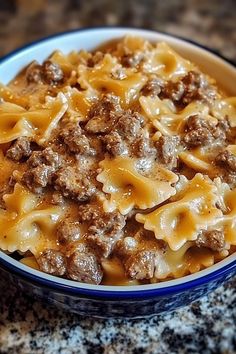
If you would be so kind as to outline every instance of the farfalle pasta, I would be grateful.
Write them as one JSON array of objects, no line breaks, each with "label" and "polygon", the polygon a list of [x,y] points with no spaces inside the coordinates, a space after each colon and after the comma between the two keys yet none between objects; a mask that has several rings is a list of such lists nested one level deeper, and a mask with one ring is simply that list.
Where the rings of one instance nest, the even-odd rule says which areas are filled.
[{"label": "farfalle pasta", "polygon": [[3,198],[5,203],[6,209],[0,211],[0,231],[1,235],[0,242],[0,246],[2,250],[10,252],[19,251],[24,252],[31,251],[35,256],[45,248],[57,248],[55,233],[56,226],[63,214],[63,209],[56,206],[45,208],[42,207],[42,201],[36,196],[22,186],[16,183],[12,194],[5,194]]},{"label": "farfalle pasta", "polygon": [[48,99],[48,102],[42,107],[37,107],[37,109],[27,110],[23,109],[23,108],[12,103],[4,102],[0,105],[0,113],[1,117],[0,124],[0,144],[7,143],[15,140],[20,137],[29,137],[34,136],[34,139],[39,142],[43,142],[48,139],[51,132],[57,125],[59,121],[67,110],[68,106],[67,102],[63,94],[59,93],[56,99],[52,98]]},{"label": "farfalle pasta", "polygon": [[175,195],[174,200],[156,209],[150,213],[144,214],[137,214],[135,219],[139,222],[144,223],[144,228],[153,231],[155,234],[156,238],[161,239],[167,242],[169,247],[174,251],[178,251],[187,241],[191,241],[196,239],[200,230],[205,230],[218,218],[223,214],[216,206],[217,199],[216,192],[216,187],[199,173],[193,179],[186,184],[184,188]]},{"label": "farfalle pasta", "polygon": [[146,209],[154,207],[160,204],[175,194],[175,189],[170,185],[178,181],[178,177],[172,172],[160,168],[159,172],[155,179],[149,178],[142,175],[135,166],[135,160],[133,159],[122,157],[104,160],[100,162],[100,167],[104,171],[97,176],[97,180],[103,184],[103,191],[111,196],[110,202],[123,214],[128,214],[133,208],[142,209]]},{"label": "farfalle pasta", "polygon": [[165,43],[151,43],[141,38],[129,36],[103,45],[93,52],[83,50],[65,54],[58,50],[42,63],[32,62],[7,85],[0,84],[0,165],[2,172],[0,179],[0,249],[26,265],[50,274],[82,282],[110,285],[137,285],[178,278],[204,269],[223,259],[235,251],[236,241],[236,97],[229,97],[217,87],[217,83],[186,58],[182,57]]}]

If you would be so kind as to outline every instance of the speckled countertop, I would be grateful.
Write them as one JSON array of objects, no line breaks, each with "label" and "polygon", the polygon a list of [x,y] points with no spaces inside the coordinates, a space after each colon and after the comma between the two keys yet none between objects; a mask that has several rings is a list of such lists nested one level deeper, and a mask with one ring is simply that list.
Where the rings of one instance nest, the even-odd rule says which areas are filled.
[{"label": "speckled countertop", "polygon": [[[0,274],[0,353],[66,353],[97,354],[134,353],[162,354],[181,353],[220,353],[229,354],[236,353],[236,278],[206,297],[188,307],[179,310],[173,313],[159,316],[146,320],[103,320],[84,318],[55,309],[30,298],[29,294],[24,294],[8,283]],[[86,26],[107,25],[131,25],[169,32],[194,40],[210,47],[236,62],[236,0],[204,0],[171,0],[165,1],[143,0],[89,0],[69,0],[0,0],[0,56],[18,46],[38,38],[61,31]]]}]

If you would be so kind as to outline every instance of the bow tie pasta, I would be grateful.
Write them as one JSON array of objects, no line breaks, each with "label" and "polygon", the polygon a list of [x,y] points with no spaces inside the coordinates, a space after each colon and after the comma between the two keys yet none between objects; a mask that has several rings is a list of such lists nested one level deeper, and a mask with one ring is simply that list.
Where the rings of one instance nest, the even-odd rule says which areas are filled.
[{"label": "bow tie pasta", "polygon": [[175,200],[163,206],[148,214],[137,214],[135,219],[139,222],[144,223],[144,228],[153,231],[158,239],[162,239],[167,242],[170,248],[175,251],[181,248],[188,240],[191,241],[197,238],[199,230],[205,229],[219,217],[223,214],[216,206],[217,199],[215,186],[201,175],[197,174],[192,180],[188,182],[186,186],[175,195]]},{"label": "bow tie pasta", "polygon": [[97,176],[97,180],[103,184],[103,191],[111,195],[111,200],[122,214],[126,214],[134,208],[146,209],[151,208],[163,202],[171,196],[175,194],[175,190],[170,184],[177,182],[178,178],[174,173],[164,169],[160,169],[159,174],[155,180],[144,176],[138,172],[134,161],[127,158],[121,157],[113,160],[104,160],[99,164],[104,171]]},{"label": "bow tie pasta", "polygon": [[29,250],[35,255],[39,254],[40,251],[46,247],[57,247],[57,240],[55,236],[55,228],[63,213],[63,209],[56,207],[44,208],[40,206],[41,200],[23,187],[20,184],[16,183],[12,194],[5,194],[4,199],[6,206],[6,210],[0,210],[0,245],[1,249],[10,252],[18,251],[25,252]]}]

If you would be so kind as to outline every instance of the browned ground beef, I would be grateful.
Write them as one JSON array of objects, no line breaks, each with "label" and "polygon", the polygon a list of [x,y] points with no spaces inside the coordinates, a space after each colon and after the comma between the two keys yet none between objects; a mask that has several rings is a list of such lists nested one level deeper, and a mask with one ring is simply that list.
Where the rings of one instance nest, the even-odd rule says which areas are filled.
[{"label": "browned ground beef", "polygon": [[[127,236],[118,241],[116,245],[115,252],[116,254],[121,260],[124,265],[125,271],[130,278],[139,280],[146,279],[151,279],[154,275],[155,267],[157,264],[160,254],[164,254],[166,250],[166,243],[161,240],[154,240],[152,234],[147,231],[139,230],[134,236]],[[127,234],[132,235],[132,232]]]},{"label": "browned ground beef", "polygon": [[64,243],[68,243],[76,241],[80,239],[81,233],[81,225],[78,221],[74,221],[74,220],[70,218],[66,218],[59,223],[57,229],[57,233],[58,241],[63,244]]},{"label": "browned ground beef", "polygon": [[8,181],[4,184],[0,186],[0,209],[5,209],[6,207],[5,202],[3,198],[4,195],[7,194],[12,193],[14,188],[15,182],[14,178],[10,177]]},{"label": "browned ground beef", "polygon": [[61,156],[56,152],[49,147],[41,151],[37,151],[33,152],[27,162],[29,169],[24,173],[22,177],[22,181],[29,189],[35,193],[41,193],[42,191],[47,185],[52,183],[52,178],[55,172],[60,166],[62,162]]},{"label": "browned ground beef", "polygon": [[61,166],[62,162],[62,159],[59,153],[55,151],[50,147],[48,147],[41,151],[34,151],[27,162],[30,167],[35,167],[43,165],[46,165],[54,168],[57,169]]},{"label": "browned ground beef", "polygon": [[143,116],[137,112],[132,112],[131,110],[127,110],[129,111],[122,112],[118,118],[115,128],[119,134],[123,136],[123,138],[132,140],[140,134],[140,130],[143,124],[144,120]]},{"label": "browned ground beef", "polygon": [[235,188],[236,186],[236,173],[227,171],[224,172],[223,170],[222,176],[224,181],[225,182],[229,184],[231,188]]},{"label": "browned ground beef", "polygon": [[130,150],[131,150],[133,156],[135,156],[139,158],[145,157],[149,157],[151,155],[155,154],[155,150],[152,143],[150,139],[146,137],[142,134],[140,134],[140,136],[136,138],[132,143],[131,141],[131,146]]},{"label": "browned ground beef", "polygon": [[47,60],[41,65],[40,66],[37,62],[33,62],[28,68],[26,74],[27,79],[29,83],[38,83],[42,82],[46,83],[50,85],[54,85],[59,83],[63,81],[64,75],[62,70],[58,64],[54,63],[49,60]]},{"label": "browned ground beef", "polygon": [[159,155],[161,162],[169,166],[171,169],[176,167],[177,165],[177,153],[176,149],[181,139],[177,136],[161,136],[158,140],[156,144],[156,145]]},{"label": "browned ground beef", "polygon": [[64,76],[63,72],[59,65],[50,61],[51,60],[47,60],[43,63],[42,68],[42,72],[44,80],[49,84],[54,84],[58,83],[62,81]]},{"label": "browned ground beef", "polygon": [[99,133],[107,133],[112,130],[113,126],[117,119],[117,114],[121,112],[120,101],[119,97],[111,94],[107,94],[102,97],[102,99],[95,103],[90,110],[89,115],[89,120],[85,127],[86,130],[90,133],[98,134]]},{"label": "browned ground beef", "polygon": [[183,82],[182,81],[174,82],[170,81],[162,88],[161,93],[161,95],[166,98],[170,99],[175,102],[179,102],[182,98],[183,99],[185,92],[185,86]]},{"label": "browned ground beef", "polygon": [[37,261],[39,266],[41,270],[47,273],[60,276],[64,275],[66,272],[66,259],[64,255],[60,252],[52,249],[48,249],[43,252],[42,253],[38,258]]},{"label": "browned ground beef", "polygon": [[89,155],[93,155],[95,150],[91,149],[89,140],[83,132],[78,122],[71,122],[67,124],[60,130],[59,138],[65,143],[68,148],[70,152],[78,154]]},{"label": "browned ground beef", "polygon": [[81,174],[81,171],[75,167],[69,166],[60,169],[55,173],[54,178],[53,185],[55,189],[61,193],[64,197],[73,199],[82,202],[88,201],[95,194],[96,188],[88,177]]},{"label": "browned ground beef", "polygon": [[113,131],[103,137],[102,140],[105,146],[105,148],[111,155],[116,156],[127,154],[138,157],[146,157],[153,153],[154,153],[153,147],[150,145],[151,141],[148,137],[145,136],[142,128],[144,121],[143,116],[137,112],[133,112],[130,110],[124,112],[118,113],[116,119],[118,120],[114,124]]},{"label": "browned ground beef", "polygon": [[212,249],[214,251],[221,251],[224,249],[225,245],[225,241],[224,234],[222,231],[214,230],[212,231],[203,231],[198,237],[196,241],[196,245],[199,247],[204,247]]},{"label": "browned ground beef", "polygon": [[29,138],[25,137],[20,137],[15,141],[7,151],[6,154],[7,157],[14,161],[19,161],[23,159],[28,158],[31,154],[32,153],[31,146],[31,142]]},{"label": "browned ground beef", "polygon": [[158,77],[154,77],[154,78],[149,79],[147,83],[143,88],[142,90],[142,94],[146,96],[158,96],[161,92],[165,84],[164,80],[162,78]]},{"label": "browned ground beef", "polygon": [[40,65],[35,61],[30,64],[32,65],[29,65],[26,71],[26,78],[29,84],[30,83],[41,83],[42,81],[42,69],[41,65]]},{"label": "browned ground beef", "polygon": [[42,193],[43,188],[44,188],[49,184],[51,183],[53,173],[55,171],[53,167],[45,165],[41,165],[43,166],[38,166],[33,168],[30,170],[26,171],[23,175],[22,179],[22,183],[26,185],[32,192],[37,193]]},{"label": "browned ground beef", "polygon": [[228,151],[229,150],[225,150],[217,155],[216,159],[216,163],[223,167],[228,169],[233,172],[236,172],[236,156]]},{"label": "browned ground beef", "polygon": [[143,279],[150,279],[154,276],[155,264],[155,252],[146,250],[142,250],[144,251],[139,251],[130,257],[128,259],[125,263],[125,269],[129,277],[140,280]]},{"label": "browned ground beef", "polygon": [[85,237],[86,241],[90,248],[94,250],[99,257],[108,257],[112,251],[116,243],[123,235],[123,229],[125,225],[125,218],[118,211],[107,213],[102,210],[101,208],[88,204],[80,207],[80,211],[79,218],[81,222],[85,222],[88,224],[88,228],[87,233]]},{"label": "browned ground beef", "polygon": [[125,154],[127,152],[127,148],[126,144],[120,135],[117,131],[114,131],[106,135],[102,138],[102,142],[103,141],[107,151],[113,156],[117,156]]},{"label": "browned ground beef", "polygon": [[52,193],[51,199],[51,203],[55,205],[62,205],[64,202],[64,198],[61,194],[61,193],[56,191]]},{"label": "browned ground beef", "polygon": [[103,273],[101,267],[98,262],[94,254],[87,252],[82,252],[76,251],[69,257],[67,265],[67,273],[69,277],[70,278],[77,281],[94,284],[98,284],[102,281]]},{"label": "browned ground beef", "polygon": [[194,115],[190,117],[189,117],[186,124],[186,132],[183,138],[183,141],[189,146],[200,146],[207,145],[212,142],[212,141],[217,139],[220,140],[225,140],[226,138],[225,128],[220,124],[214,125],[214,124],[198,115]]},{"label": "browned ground beef", "polygon": [[195,71],[189,71],[180,81],[176,82],[169,81],[163,88],[161,92],[161,98],[168,98],[177,103],[184,106],[190,103],[195,100],[202,100],[209,101],[215,98],[216,94],[216,89],[209,85],[204,75]]}]

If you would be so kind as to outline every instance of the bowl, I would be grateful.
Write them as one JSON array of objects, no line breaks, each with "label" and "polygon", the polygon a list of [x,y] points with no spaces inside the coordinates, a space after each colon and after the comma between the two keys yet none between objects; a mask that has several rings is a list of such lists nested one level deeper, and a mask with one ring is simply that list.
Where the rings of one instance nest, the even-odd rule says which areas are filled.
[{"label": "bowl", "polygon": [[[23,290],[22,291],[45,300],[69,311],[83,315],[99,317],[135,318],[147,316],[173,310],[186,305],[213,290],[232,276],[236,271],[236,254],[231,255],[218,263],[204,270],[178,279],[152,284],[132,286],[117,286],[95,285],[80,283],[46,274],[28,267],[0,251],[0,267],[7,277]],[[59,49],[66,53],[76,49],[85,49],[90,50],[109,40],[121,37],[128,34],[140,36],[151,41],[165,41],[182,55],[196,63],[204,71],[216,79],[220,86],[230,94],[236,94],[235,82],[236,78],[236,70],[234,65],[225,59],[196,44],[170,35],[147,30],[128,28],[103,27],[77,30],[56,35],[46,38],[25,46],[7,55],[0,60],[0,82],[7,83],[25,66],[36,58],[40,63],[55,50]]]}]

